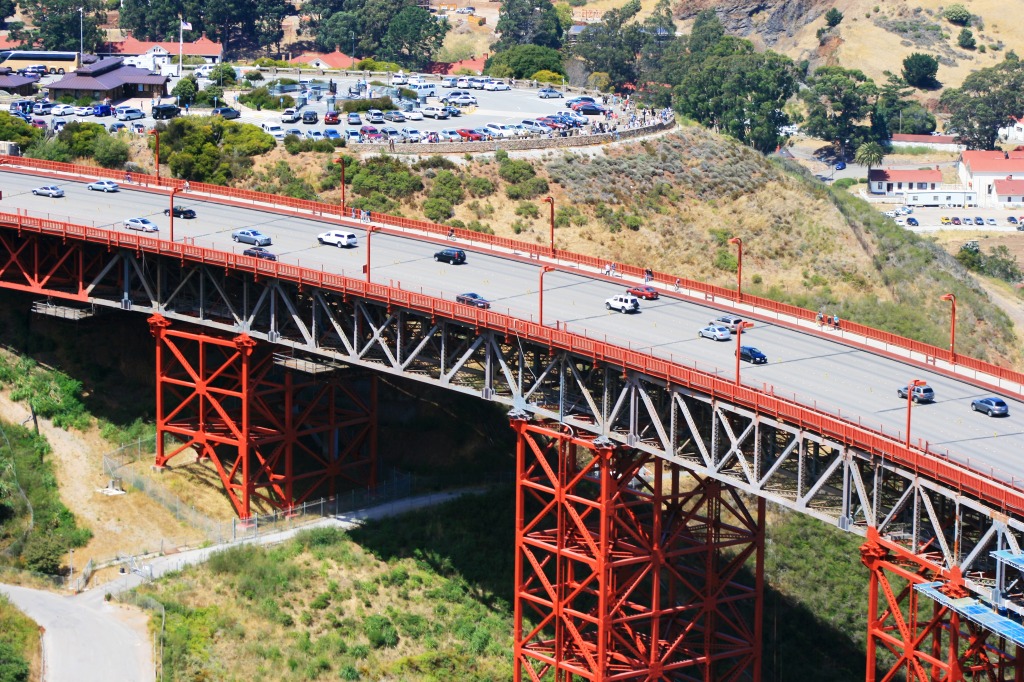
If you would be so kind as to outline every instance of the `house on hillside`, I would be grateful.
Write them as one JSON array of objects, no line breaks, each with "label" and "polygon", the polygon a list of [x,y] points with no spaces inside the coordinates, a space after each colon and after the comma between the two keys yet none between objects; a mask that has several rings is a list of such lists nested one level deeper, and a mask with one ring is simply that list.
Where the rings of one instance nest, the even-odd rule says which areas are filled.
[{"label": "house on hillside", "polygon": [[1000,206],[1017,208],[1024,205],[1024,178],[1020,179],[1015,179],[1011,176],[1001,180],[996,180],[993,182],[995,203]]},{"label": "house on hillside", "polygon": [[[139,65],[151,62],[156,68],[177,63],[179,48],[179,42],[157,42],[141,41],[130,37],[119,42],[107,43],[97,53],[102,57],[120,57],[141,59]],[[199,40],[180,43],[181,54],[186,57],[202,57],[205,63],[213,64],[220,63],[223,58],[223,45],[207,38],[204,34]]]},{"label": "house on hillside", "polygon": [[1024,118],[1015,118],[1012,125],[1003,128],[999,128],[997,132],[1000,139],[1006,142],[1019,144],[1024,143]]},{"label": "house on hillside", "polygon": [[73,99],[86,98],[97,100],[108,99],[118,101],[129,98],[159,98],[166,95],[168,76],[151,74],[149,70],[127,65],[121,57],[107,57],[89,65],[85,65],[47,86],[52,101],[68,95]]},{"label": "house on hillside", "polygon": [[936,190],[942,183],[942,174],[938,169],[912,170],[878,169],[872,169],[869,173],[868,181],[870,193],[875,195],[896,196],[901,196],[912,190]]},{"label": "house on hillside", "polygon": [[941,151],[960,152],[965,150],[965,146],[961,144],[957,144],[954,136],[948,135],[929,135],[893,134],[890,141],[891,146],[897,149],[903,147],[924,147]]},{"label": "house on hillside", "polygon": [[1024,179],[1024,152],[1005,152],[997,150],[971,150],[962,152],[957,167],[958,175],[964,186],[978,194],[981,206],[993,206],[1001,203],[997,196],[996,181],[1018,178]]},{"label": "house on hillside", "polygon": [[357,61],[354,57],[345,54],[337,50],[327,54],[314,52],[306,52],[290,60],[289,63],[297,65],[307,65],[319,69],[329,69],[340,70],[353,69]]}]

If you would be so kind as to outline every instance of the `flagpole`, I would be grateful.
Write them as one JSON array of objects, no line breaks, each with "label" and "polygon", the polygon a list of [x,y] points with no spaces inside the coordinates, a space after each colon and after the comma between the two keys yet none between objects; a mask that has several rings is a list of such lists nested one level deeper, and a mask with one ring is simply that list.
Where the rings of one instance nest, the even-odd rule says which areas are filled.
[{"label": "flagpole", "polygon": [[183,21],[179,17],[179,60],[177,76],[179,79],[181,76],[182,65],[183,43],[183,35],[184,25]]}]

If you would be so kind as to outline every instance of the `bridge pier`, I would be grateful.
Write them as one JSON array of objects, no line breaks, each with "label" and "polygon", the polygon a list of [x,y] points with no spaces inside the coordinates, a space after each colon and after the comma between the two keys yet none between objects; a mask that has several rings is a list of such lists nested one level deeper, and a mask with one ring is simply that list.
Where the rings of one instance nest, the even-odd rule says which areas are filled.
[{"label": "bridge pier", "polygon": [[874,528],[868,527],[868,540],[861,548],[862,561],[869,571],[867,664],[866,681],[901,679],[916,682],[958,682],[980,679],[996,682],[1024,682],[1024,653],[1017,644],[970,620],[944,605],[920,594],[915,586],[927,583],[943,582],[942,592],[955,599],[968,596],[959,567],[949,571],[929,562],[926,557],[883,540]]},{"label": "bridge pier", "polygon": [[313,498],[333,495],[341,479],[357,487],[375,486],[377,474],[376,429],[376,377],[368,376],[369,396],[362,395],[342,382],[331,369],[320,372],[314,363],[291,362],[271,354],[269,344],[261,348],[246,334],[227,339],[210,333],[172,329],[169,320],[156,314],[150,318],[150,328],[156,340],[156,402],[157,448],[155,465],[161,467],[188,450],[212,462],[239,517],[249,518],[255,499],[284,511]]},{"label": "bridge pier", "polygon": [[[560,682],[620,680],[760,680],[764,548],[763,539],[764,499],[757,498],[753,514],[735,489],[712,479],[703,479],[663,459],[553,422],[529,422],[517,414],[510,421],[517,434],[517,506],[514,620],[514,680],[554,679]],[[751,558],[755,568],[752,575],[744,566]]]}]

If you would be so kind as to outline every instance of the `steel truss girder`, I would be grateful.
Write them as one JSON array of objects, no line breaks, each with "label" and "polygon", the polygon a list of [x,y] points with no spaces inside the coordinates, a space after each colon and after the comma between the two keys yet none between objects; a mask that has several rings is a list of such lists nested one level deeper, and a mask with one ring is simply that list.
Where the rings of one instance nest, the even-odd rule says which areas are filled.
[{"label": "steel truss girder", "polygon": [[962,682],[966,680],[988,680],[992,682],[1021,682],[1024,678],[1024,651],[1021,646],[961,616],[958,612],[934,600],[922,603],[915,585],[948,580],[943,591],[953,598],[967,596],[958,571],[938,571],[934,565],[890,544],[872,531],[861,549],[862,560],[869,571],[869,605],[866,679],[884,681],[904,679],[922,682]]},{"label": "steel truss girder", "polygon": [[697,477],[664,459],[554,422],[532,423],[514,413],[511,423],[517,434],[517,500],[514,680],[760,680],[764,499],[756,498],[756,515],[734,489],[710,478]]},{"label": "steel truss girder", "polygon": [[376,380],[371,377],[368,401],[335,377],[308,376],[280,366],[265,348],[260,352],[254,339],[243,334],[231,339],[213,335],[172,329],[167,319],[155,314],[149,322],[156,340],[157,398],[157,467],[190,450],[199,459],[210,458],[239,517],[248,518],[254,498],[281,509],[291,508],[314,496],[333,495],[340,480],[362,487],[376,484]]},{"label": "steel truss girder", "polygon": [[[527,338],[492,331],[312,286],[305,287],[205,264],[69,241],[66,248],[55,238],[25,232],[33,259],[20,241],[0,241],[7,254],[0,285],[44,294],[162,315],[166,318],[288,346],[294,350],[479,396],[544,419],[552,419],[683,466],[698,476],[711,478],[862,535],[870,528],[946,572],[958,567],[968,590],[988,596],[994,575],[999,589],[1021,576],[1010,568],[1003,575],[996,571],[988,549],[1020,547],[1024,523],[872,453],[854,449],[806,429],[737,407],[692,387],[672,385],[579,355],[538,345]],[[1010,601],[1007,608],[1024,614],[1020,601]],[[63,258],[65,248],[76,250],[76,258]]]}]

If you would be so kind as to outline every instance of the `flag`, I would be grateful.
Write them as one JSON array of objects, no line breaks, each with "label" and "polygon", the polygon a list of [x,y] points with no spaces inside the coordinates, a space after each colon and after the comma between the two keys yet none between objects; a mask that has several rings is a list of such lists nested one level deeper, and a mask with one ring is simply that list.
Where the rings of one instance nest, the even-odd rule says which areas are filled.
[{"label": "flag", "polygon": [[192,30],[192,26],[190,22],[181,21],[180,26],[181,29],[186,30]]}]

